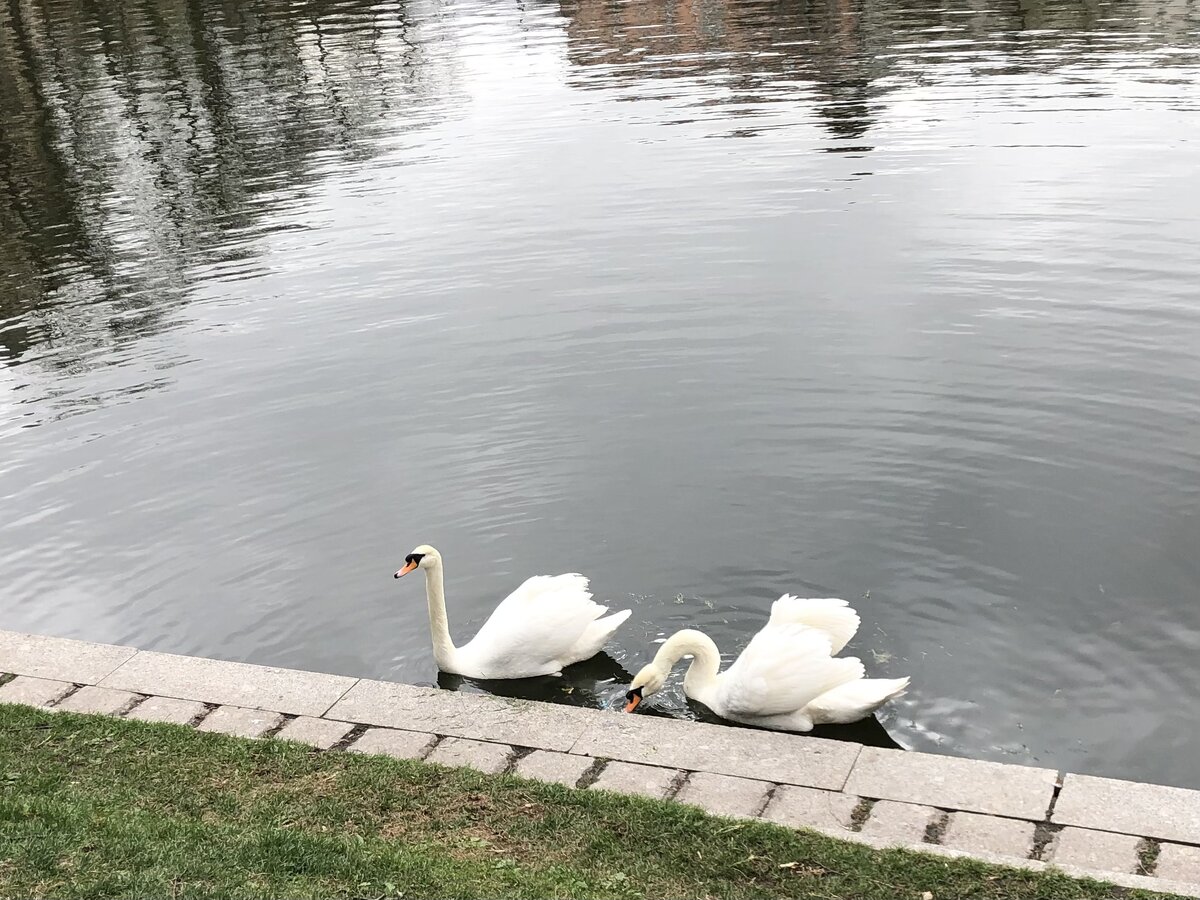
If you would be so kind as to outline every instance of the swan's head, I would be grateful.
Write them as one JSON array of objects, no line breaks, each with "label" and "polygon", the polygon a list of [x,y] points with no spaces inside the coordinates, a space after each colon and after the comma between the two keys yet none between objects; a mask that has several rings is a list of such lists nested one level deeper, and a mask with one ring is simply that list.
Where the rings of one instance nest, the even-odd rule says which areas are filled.
[{"label": "swan's head", "polygon": [[430,569],[440,564],[441,558],[437,550],[430,545],[421,545],[413,549],[405,558],[405,565],[395,573],[395,578],[399,578],[418,568],[425,569]]},{"label": "swan's head", "polygon": [[665,683],[668,673],[664,671],[654,663],[650,663],[641,669],[630,684],[630,688],[625,697],[626,701],[625,712],[633,712],[644,699],[661,690]]}]

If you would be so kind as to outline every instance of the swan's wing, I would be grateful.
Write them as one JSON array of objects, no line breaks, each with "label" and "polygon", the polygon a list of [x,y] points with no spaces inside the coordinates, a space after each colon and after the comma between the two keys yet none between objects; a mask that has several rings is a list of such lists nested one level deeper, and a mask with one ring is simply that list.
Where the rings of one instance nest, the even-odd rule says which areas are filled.
[{"label": "swan's wing", "polygon": [[825,633],[831,642],[831,655],[835,655],[841,651],[858,630],[861,620],[858,614],[845,600],[836,598],[800,598],[786,594],[773,603],[769,624],[783,624],[792,622],[807,625]]},{"label": "swan's wing", "polygon": [[719,698],[727,713],[737,716],[770,716],[799,710],[815,698],[836,687],[863,676],[864,670],[860,660],[831,658],[831,642],[824,632],[796,622],[769,623],[753,639],[729,669],[719,677]]},{"label": "swan's wing", "polygon": [[500,603],[469,644],[462,650],[481,654],[492,659],[520,659],[528,663],[552,662],[563,659],[576,644],[589,626],[607,611],[607,607],[593,601],[587,577],[574,573],[555,576],[536,576],[529,578]]}]

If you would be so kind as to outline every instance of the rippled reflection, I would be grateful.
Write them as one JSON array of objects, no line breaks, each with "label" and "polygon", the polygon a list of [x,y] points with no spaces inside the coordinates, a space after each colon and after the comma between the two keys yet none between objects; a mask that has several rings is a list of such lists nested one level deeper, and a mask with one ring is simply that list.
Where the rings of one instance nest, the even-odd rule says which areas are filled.
[{"label": "rippled reflection", "polygon": [[[118,8],[75,0],[19,0],[0,6],[0,530],[0,625],[195,653],[606,707],[664,634],[689,625],[707,630],[732,659],[783,591],[850,597],[865,619],[853,648],[879,676],[913,675],[913,693],[873,722],[832,736],[1185,784],[1198,778],[1195,721],[1175,698],[1199,693],[1200,493],[1200,219],[1200,14],[1191,2],[564,0],[557,2],[151,2]],[[390,579],[403,553],[425,541],[444,551],[452,630],[465,640],[506,592],[534,572],[585,571],[600,599],[636,610],[611,653],[556,679],[513,684],[459,682],[434,671],[420,586]],[[708,716],[673,684],[658,699],[658,714]]]},{"label": "rippled reflection", "polygon": [[206,4],[181,2],[149,3],[117,13],[102,4],[19,2],[0,9],[0,113],[4,115],[1,253],[9,284],[0,313],[6,320],[23,319],[0,332],[10,359],[37,347],[38,356],[64,366],[81,365],[97,350],[170,325],[173,311],[197,281],[215,277],[252,277],[263,272],[257,240],[268,231],[310,228],[288,214],[302,211],[315,184],[347,166],[366,167],[381,153],[443,118],[457,96],[453,72],[423,52],[404,6],[361,2]]}]

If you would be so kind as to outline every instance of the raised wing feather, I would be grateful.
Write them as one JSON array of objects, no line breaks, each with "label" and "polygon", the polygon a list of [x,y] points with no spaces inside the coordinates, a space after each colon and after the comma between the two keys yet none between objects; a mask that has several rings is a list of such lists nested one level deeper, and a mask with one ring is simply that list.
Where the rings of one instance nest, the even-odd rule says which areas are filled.
[{"label": "raised wing feather", "polygon": [[810,626],[826,634],[831,642],[831,656],[839,653],[856,633],[861,621],[859,615],[845,600],[836,598],[800,598],[786,594],[773,603],[769,624],[797,623]]},{"label": "raised wing feather", "polygon": [[777,622],[773,620],[757,634],[730,668],[719,676],[719,699],[729,715],[751,717],[776,715],[799,710],[826,691],[863,676],[864,670],[860,661],[852,658],[836,659],[831,657],[832,646],[828,636],[822,631],[797,622]]}]

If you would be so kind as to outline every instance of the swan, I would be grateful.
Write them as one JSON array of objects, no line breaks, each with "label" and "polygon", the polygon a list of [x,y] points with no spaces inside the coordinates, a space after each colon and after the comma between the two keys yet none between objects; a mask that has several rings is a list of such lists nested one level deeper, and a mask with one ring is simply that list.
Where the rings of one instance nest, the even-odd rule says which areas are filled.
[{"label": "swan", "polygon": [[769,620],[726,671],[720,673],[720,652],[712,639],[696,629],[680,630],[664,642],[651,662],[636,675],[626,696],[625,712],[633,712],[643,699],[660,690],[676,661],[689,654],[693,658],[684,679],[684,692],[720,716],[735,722],[776,730],[807,732],[815,725],[851,723],[867,717],[886,702],[904,694],[910,679],[868,679],[859,658],[834,658],[857,631],[861,618],[844,600],[832,598],[802,599],[786,594],[773,604]]},{"label": "swan", "polygon": [[607,608],[593,601],[587,577],[577,574],[530,577],[500,603],[472,640],[460,648],[453,644],[449,631],[444,594],[442,557],[434,547],[421,544],[405,557],[405,565],[393,576],[397,579],[419,568],[425,571],[429,618],[435,658],[440,671],[480,679],[510,679],[561,674],[561,669],[594,656],[633,611],[628,609],[606,616]]}]

